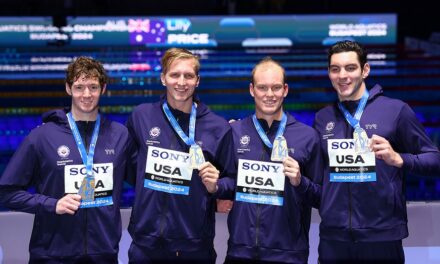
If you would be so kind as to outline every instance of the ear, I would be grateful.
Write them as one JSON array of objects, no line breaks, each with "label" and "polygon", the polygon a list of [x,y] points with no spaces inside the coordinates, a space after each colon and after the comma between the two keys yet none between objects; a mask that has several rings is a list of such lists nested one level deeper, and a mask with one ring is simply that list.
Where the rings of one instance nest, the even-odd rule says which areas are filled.
[{"label": "ear", "polygon": [[289,87],[287,83],[284,84],[284,90],[283,95],[284,99],[288,94],[289,90]]},{"label": "ear", "polygon": [[162,85],[165,86],[166,86],[165,83],[165,77],[163,73],[161,73],[160,77]]},{"label": "ear", "polygon": [[104,84],[102,88],[101,95],[103,95],[106,91],[106,84]]},{"label": "ear", "polygon": [[256,97],[254,95],[254,87],[252,83],[250,83],[249,86],[249,91],[252,97]]},{"label": "ear", "polygon": [[200,74],[199,76],[198,74],[196,83],[195,87],[198,87],[200,82]]},{"label": "ear", "polygon": [[65,82],[65,87],[66,91],[69,96],[72,96],[72,92],[70,87],[67,82],[66,84]]},{"label": "ear", "polygon": [[370,72],[370,65],[367,63],[365,63],[363,69],[362,74],[362,78],[365,79],[367,78]]}]

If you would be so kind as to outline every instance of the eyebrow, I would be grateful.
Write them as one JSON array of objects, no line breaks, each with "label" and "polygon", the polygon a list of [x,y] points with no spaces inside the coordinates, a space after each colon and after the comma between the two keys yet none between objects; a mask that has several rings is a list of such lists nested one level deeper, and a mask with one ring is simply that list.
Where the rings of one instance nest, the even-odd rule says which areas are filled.
[{"label": "eyebrow", "polygon": [[342,65],[338,65],[332,64],[328,67],[343,67],[354,66],[358,66],[358,64],[354,63],[350,63],[352,64]]}]

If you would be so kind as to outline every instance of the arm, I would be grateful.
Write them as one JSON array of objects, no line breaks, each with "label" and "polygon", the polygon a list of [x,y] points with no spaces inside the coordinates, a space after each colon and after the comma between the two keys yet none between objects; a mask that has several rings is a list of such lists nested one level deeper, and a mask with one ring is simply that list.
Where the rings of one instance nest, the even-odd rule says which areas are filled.
[{"label": "arm", "polygon": [[400,113],[396,129],[396,145],[394,148],[388,140],[382,137],[375,135],[372,136],[370,147],[375,153],[376,158],[384,160],[388,165],[403,169],[414,174],[429,175],[440,175],[440,153],[437,147],[432,142],[427,135],[423,127],[410,107],[405,104]]},{"label": "arm", "polygon": [[137,139],[133,124],[133,114],[131,114],[128,119],[126,125],[127,128],[129,132],[126,148],[126,154],[127,159],[125,179],[124,180],[132,186],[135,186],[137,169],[137,155],[139,147],[139,144],[136,139]]},{"label": "arm", "polygon": [[[225,199],[233,199],[234,194],[235,190],[236,178],[236,167],[234,151],[234,146],[232,136],[232,131],[230,128],[219,142],[215,158],[215,166],[211,164],[214,169],[210,169],[211,174],[215,174],[214,168],[217,172],[216,187],[207,187],[209,192],[215,194],[216,198]],[[200,173],[208,170],[201,170]],[[213,185],[213,182],[210,183]],[[200,169],[204,169],[204,167]]]},{"label": "arm", "polygon": [[49,212],[55,212],[56,210],[57,199],[38,193],[33,194],[27,191],[28,187],[34,182],[39,180],[40,175],[39,167],[39,163],[35,147],[28,136],[21,144],[11,159],[2,176],[0,179],[0,202],[2,205],[11,209],[31,213],[35,213],[40,210],[43,210]]},{"label": "arm", "polygon": [[[289,178],[290,182],[296,189],[299,193],[303,195],[306,202],[315,208],[319,208],[322,188],[322,176],[324,172],[324,161],[319,143],[319,139],[316,134],[313,141],[307,144],[312,146],[308,159],[301,169],[297,161],[290,157],[286,158],[283,162],[285,175]],[[300,175],[302,170],[305,175]]]}]

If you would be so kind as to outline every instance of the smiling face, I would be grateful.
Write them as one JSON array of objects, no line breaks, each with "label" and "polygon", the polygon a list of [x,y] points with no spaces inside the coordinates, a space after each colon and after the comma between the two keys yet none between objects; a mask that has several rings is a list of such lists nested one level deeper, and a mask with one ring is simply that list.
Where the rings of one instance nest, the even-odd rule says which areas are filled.
[{"label": "smiling face", "polygon": [[328,71],[329,77],[331,81],[334,88],[338,94],[339,101],[353,100],[357,100],[361,98],[366,88],[364,80],[368,75],[370,71],[370,67],[368,63],[365,63],[363,69],[360,64],[357,53],[353,51],[349,51],[345,52],[336,53],[331,56]]},{"label": "smiling face", "polygon": [[195,89],[199,83],[199,77],[196,71],[196,60],[191,58],[187,59],[175,59],[169,66],[166,72],[161,74],[161,79],[162,83],[167,89],[167,101],[169,105],[173,108],[178,109],[184,112],[189,112],[191,108],[193,100],[193,96]]},{"label": "smiling face", "polygon": [[282,106],[284,98],[288,95],[288,86],[284,81],[284,75],[282,69],[278,65],[268,62],[258,65],[254,72],[253,79],[253,83],[250,84],[250,94],[254,97],[256,114],[258,118],[263,118],[271,122],[271,120],[280,120],[282,115]]},{"label": "smiling face", "polygon": [[99,101],[101,94],[105,92],[106,87],[105,85],[101,88],[98,78],[88,77],[84,74],[83,74],[73,82],[70,87],[66,82],[66,91],[72,98],[72,103],[71,108],[72,114],[75,120],[91,121],[96,119],[98,112],[98,107]]}]

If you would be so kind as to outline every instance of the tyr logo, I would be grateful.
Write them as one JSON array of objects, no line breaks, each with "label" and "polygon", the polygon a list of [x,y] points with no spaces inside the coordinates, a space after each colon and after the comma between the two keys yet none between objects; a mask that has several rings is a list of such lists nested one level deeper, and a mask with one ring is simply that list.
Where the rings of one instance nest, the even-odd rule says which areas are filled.
[{"label": "tyr logo", "polygon": [[114,155],[115,154],[115,150],[113,149],[105,149],[106,155]]}]

